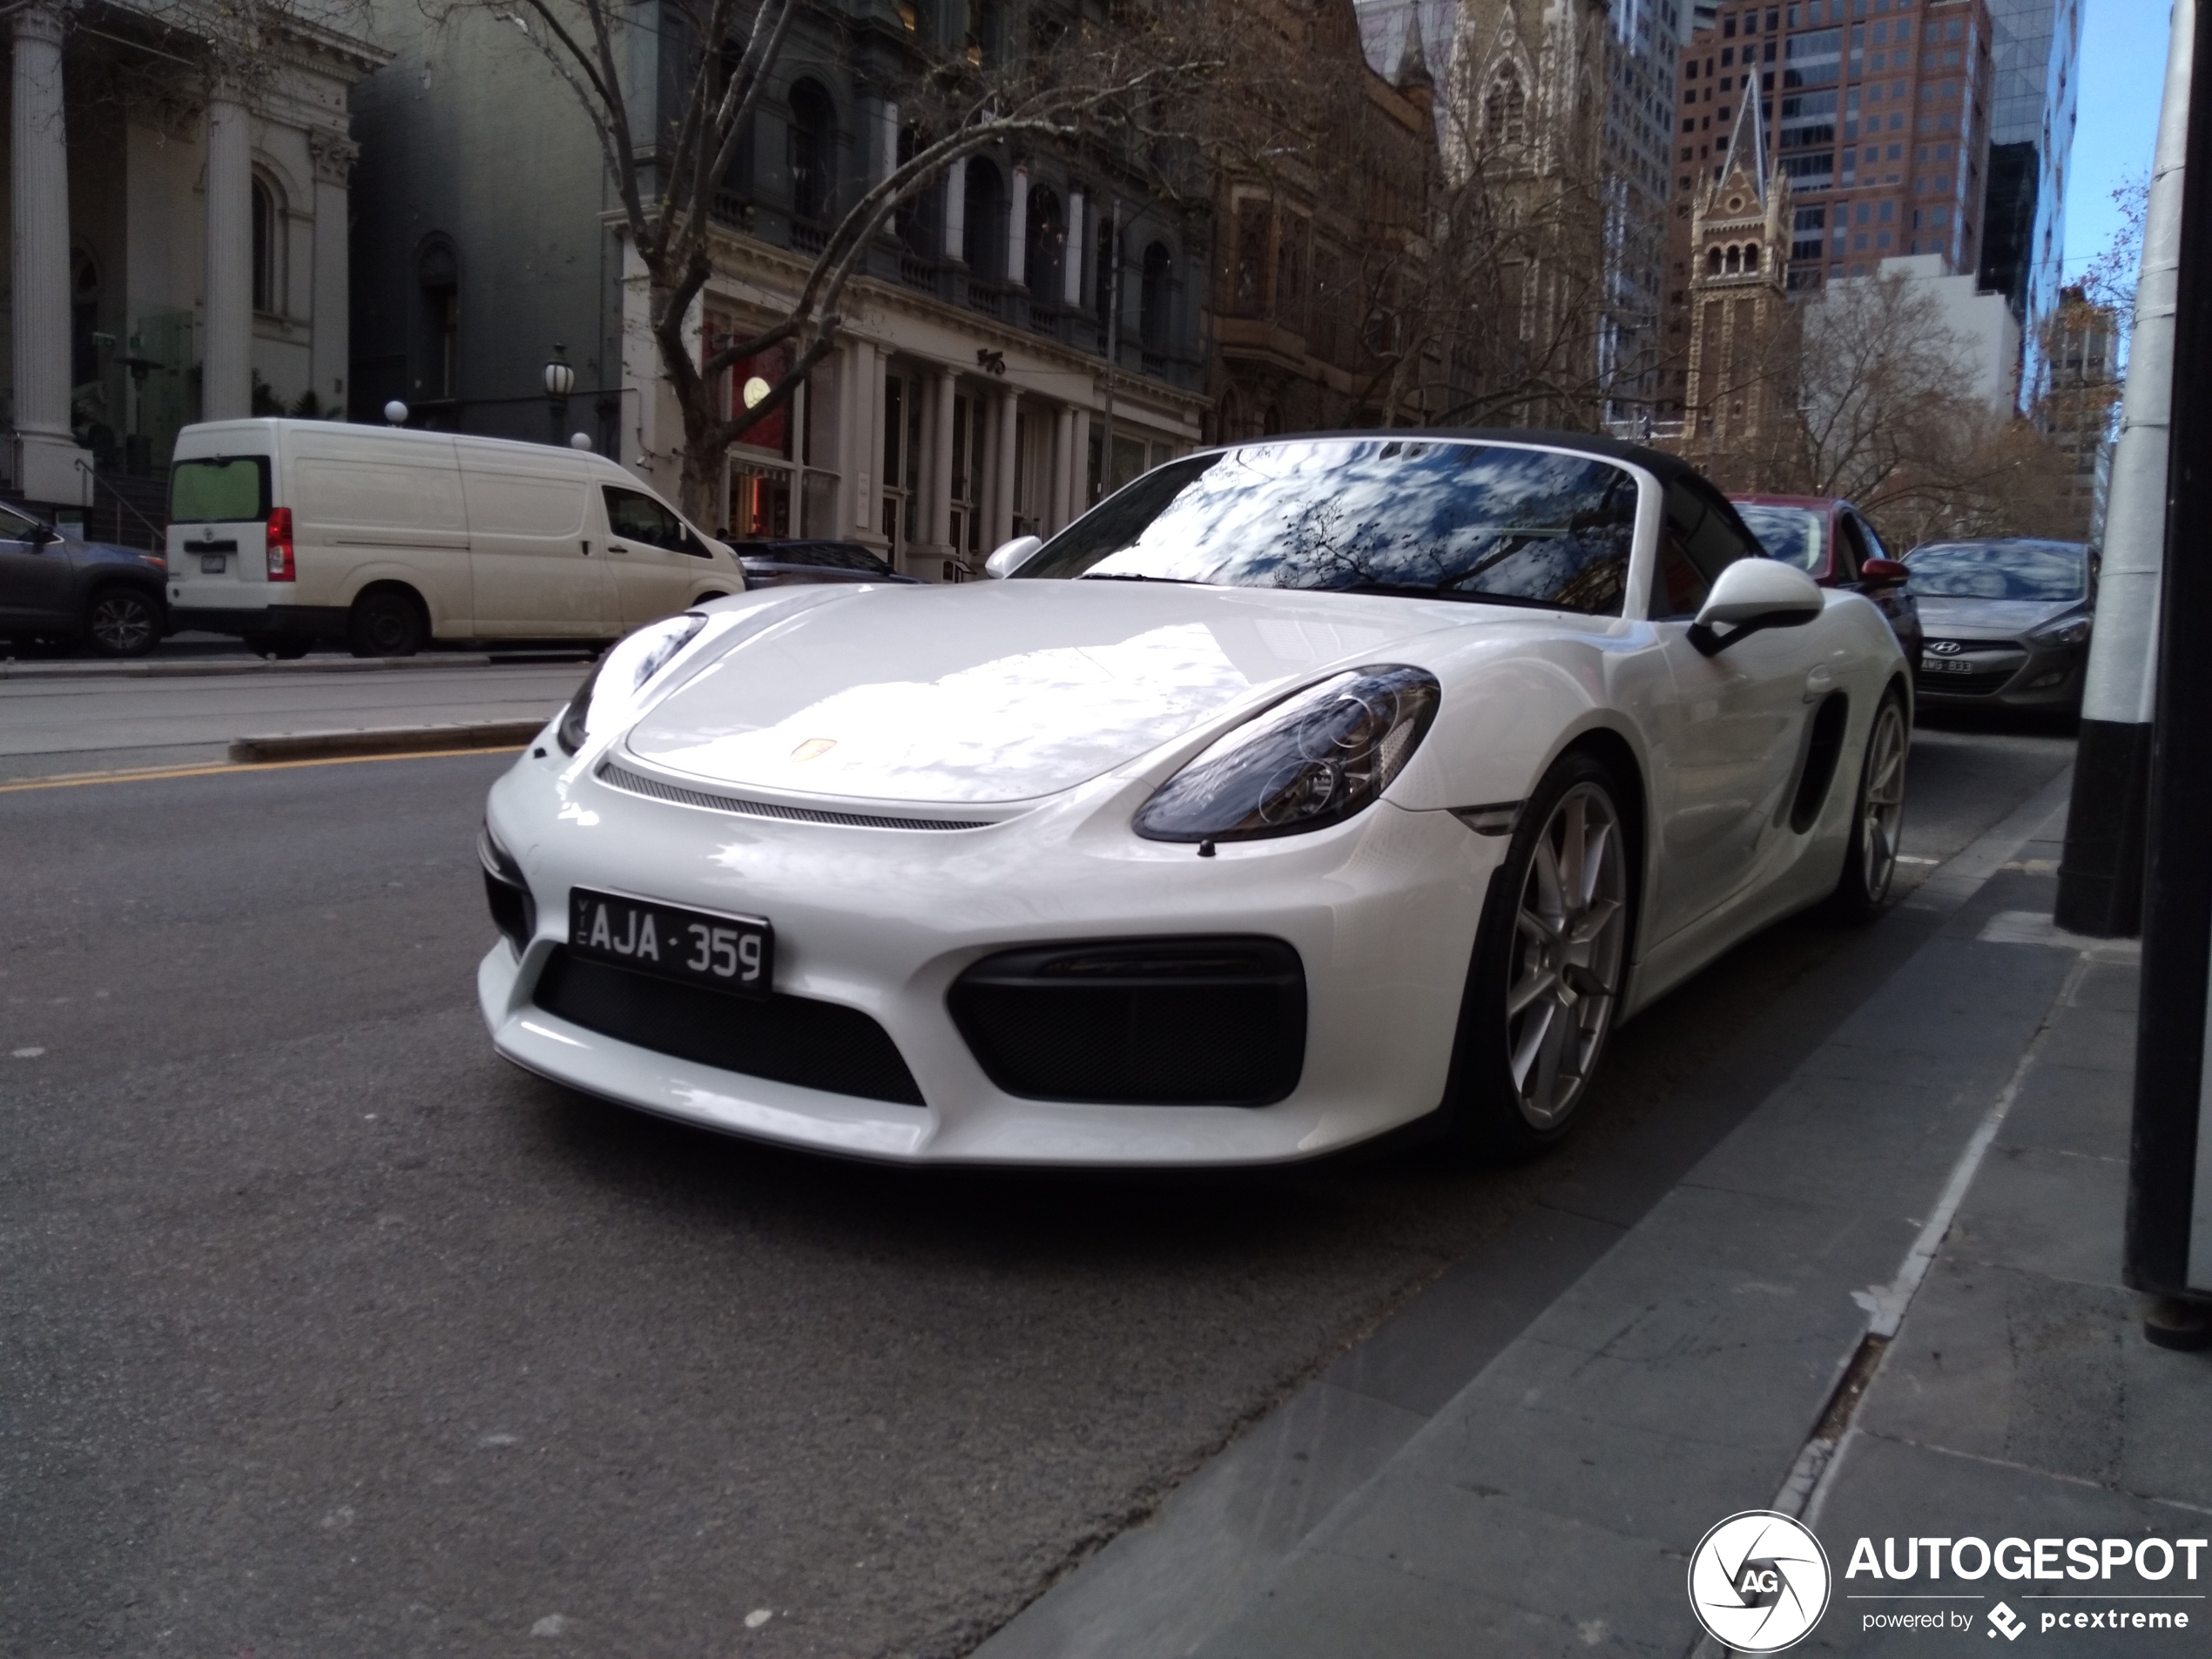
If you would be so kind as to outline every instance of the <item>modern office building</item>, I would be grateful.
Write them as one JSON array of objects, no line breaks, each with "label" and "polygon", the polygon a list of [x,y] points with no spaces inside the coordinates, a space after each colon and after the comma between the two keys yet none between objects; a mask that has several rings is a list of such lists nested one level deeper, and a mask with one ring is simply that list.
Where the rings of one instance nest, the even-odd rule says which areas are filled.
[{"label": "modern office building", "polygon": [[[2058,302],[2062,279],[2063,207],[2078,102],[2080,0],[1991,0],[1994,65],[1984,236],[1979,273],[1983,287],[2004,293],[2033,353]],[[2040,384],[2040,374],[2030,373],[2028,386]]]}]

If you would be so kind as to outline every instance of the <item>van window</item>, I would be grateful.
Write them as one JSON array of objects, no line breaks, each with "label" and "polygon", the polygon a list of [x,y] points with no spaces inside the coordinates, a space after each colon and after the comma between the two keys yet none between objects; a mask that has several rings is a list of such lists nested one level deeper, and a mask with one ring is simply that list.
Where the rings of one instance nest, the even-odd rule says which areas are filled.
[{"label": "van window", "polygon": [[172,466],[170,516],[173,522],[202,523],[266,519],[271,510],[268,457],[258,456],[218,457],[180,462]]},{"label": "van window", "polygon": [[368,528],[461,530],[462,525],[458,474],[448,467],[413,467],[331,460],[300,461],[293,472],[298,511],[310,523]]},{"label": "van window", "polygon": [[711,550],[684,524],[683,521],[658,500],[641,492],[604,485],[609,525],[613,536],[705,558],[712,557]]},{"label": "van window", "polygon": [[475,534],[566,538],[578,536],[582,528],[585,491],[584,484],[541,477],[496,475],[471,472],[466,475],[470,529]]}]

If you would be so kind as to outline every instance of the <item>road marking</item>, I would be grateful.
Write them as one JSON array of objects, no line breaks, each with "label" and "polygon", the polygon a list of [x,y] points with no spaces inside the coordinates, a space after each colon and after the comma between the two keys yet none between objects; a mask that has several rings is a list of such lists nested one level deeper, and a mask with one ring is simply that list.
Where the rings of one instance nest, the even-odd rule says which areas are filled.
[{"label": "road marking", "polygon": [[265,773],[272,771],[307,767],[426,759],[520,753],[524,745],[495,748],[438,749],[394,753],[317,758],[287,761],[186,766],[68,775],[0,784],[0,793],[99,784],[115,784],[233,773]]}]

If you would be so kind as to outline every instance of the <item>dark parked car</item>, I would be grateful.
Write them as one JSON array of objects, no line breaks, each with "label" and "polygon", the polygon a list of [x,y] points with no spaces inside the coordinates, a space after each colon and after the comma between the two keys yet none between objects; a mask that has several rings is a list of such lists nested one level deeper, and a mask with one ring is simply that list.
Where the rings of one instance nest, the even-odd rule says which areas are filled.
[{"label": "dark parked car", "polygon": [[743,565],[748,588],[820,583],[916,583],[917,578],[897,573],[886,561],[860,543],[836,540],[762,538],[740,541],[732,543]]},{"label": "dark parked car", "polygon": [[2079,543],[2012,537],[1929,543],[1905,556],[1928,635],[1917,664],[1916,685],[1925,705],[2076,712],[2080,705],[2095,597],[2095,557],[2089,548]]},{"label": "dark parked car", "polygon": [[1821,585],[1860,592],[1885,614],[1909,660],[1918,662],[1922,652],[1923,624],[1905,565],[1892,558],[1870,523],[1848,500],[1764,494],[1730,496],[1739,513],[1771,556],[1806,570]]},{"label": "dark parked car", "polygon": [[136,657],[151,651],[166,631],[165,562],[158,556],[122,546],[72,540],[21,506],[0,502],[0,635],[21,642],[34,640],[82,641],[104,656]]}]

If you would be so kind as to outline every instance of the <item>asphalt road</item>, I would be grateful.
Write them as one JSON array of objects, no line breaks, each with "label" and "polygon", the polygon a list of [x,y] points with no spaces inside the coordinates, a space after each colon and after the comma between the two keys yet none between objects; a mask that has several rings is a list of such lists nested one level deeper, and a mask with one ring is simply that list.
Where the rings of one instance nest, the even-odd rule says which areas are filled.
[{"label": "asphalt road", "polygon": [[13,779],[221,760],[232,738],[248,736],[548,717],[563,703],[589,668],[583,661],[511,661],[451,665],[424,657],[395,667],[358,665],[350,658],[331,659],[331,665],[195,677],[138,678],[98,672],[98,665],[59,664],[52,677],[0,679],[0,784]]},{"label": "asphalt road", "polygon": [[[1160,1177],[899,1171],[799,1156],[674,1126],[581,1098],[496,1062],[473,1009],[472,967],[489,939],[469,841],[498,758],[455,757],[0,791],[0,1654],[292,1656],[959,1654],[1264,1409],[1503,1222],[1534,1177],[1399,1156],[1258,1175]],[[1838,948],[1837,933],[1798,922],[1753,941],[1620,1033],[1581,1147],[1669,1107],[1674,1088]],[[1926,730],[1915,745],[1909,853],[1931,862],[1963,846],[2066,765],[2071,740],[2050,735]]]}]

